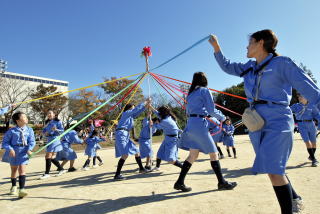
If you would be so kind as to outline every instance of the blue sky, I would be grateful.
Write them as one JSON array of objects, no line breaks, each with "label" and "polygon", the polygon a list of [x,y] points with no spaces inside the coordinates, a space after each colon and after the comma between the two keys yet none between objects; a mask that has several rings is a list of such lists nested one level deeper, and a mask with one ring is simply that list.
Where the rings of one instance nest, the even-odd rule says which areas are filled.
[{"label": "blue sky", "polygon": [[[102,77],[124,76],[144,71],[145,67],[143,58],[140,58],[140,50],[147,45],[152,47],[153,56],[150,60],[151,67],[156,66],[212,32],[217,35],[225,55],[233,61],[247,61],[246,54],[246,48],[249,34],[258,30],[268,28],[274,30],[280,40],[277,50],[281,55],[289,56],[298,63],[303,62],[312,72],[320,83],[319,45],[318,38],[320,34],[319,22],[320,18],[319,8],[320,4],[319,0],[258,1],[240,0],[227,1],[163,0],[159,1],[143,0],[40,0],[0,0],[0,18],[1,22],[0,45],[0,58],[7,60],[9,64],[8,71],[65,80],[70,82],[70,89],[76,88],[102,82]],[[207,73],[210,87],[219,90],[241,82],[241,79],[223,73],[215,62],[212,49],[208,43],[204,42],[179,58],[155,72],[187,81],[191,81],[193,72],[202,71]]]}]

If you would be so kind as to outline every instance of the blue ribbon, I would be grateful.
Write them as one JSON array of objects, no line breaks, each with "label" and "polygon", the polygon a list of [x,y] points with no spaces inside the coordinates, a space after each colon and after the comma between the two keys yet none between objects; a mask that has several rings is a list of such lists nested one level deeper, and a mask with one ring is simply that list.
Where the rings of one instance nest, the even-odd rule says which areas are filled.
[{"label": "blue ribbon", "polygon": [[178,57],[190,50],[198,45],[204,41],[209,39],[210,37],[210,35],[209,35],[195,43],[191,46],[181,52],[168,60],[156,67],[151,69],[151,70],[148,71],[152,71],[161,67],[165,65]]}]

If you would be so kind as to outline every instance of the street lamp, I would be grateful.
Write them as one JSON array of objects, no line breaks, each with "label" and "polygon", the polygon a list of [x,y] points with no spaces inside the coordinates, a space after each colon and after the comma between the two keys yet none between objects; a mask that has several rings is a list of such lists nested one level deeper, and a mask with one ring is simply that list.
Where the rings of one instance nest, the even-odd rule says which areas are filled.
[{"label": "street lamp", "polygon": [[7,67],[7,61],[0,59],[0,73],[4,73],[6,71]]}]

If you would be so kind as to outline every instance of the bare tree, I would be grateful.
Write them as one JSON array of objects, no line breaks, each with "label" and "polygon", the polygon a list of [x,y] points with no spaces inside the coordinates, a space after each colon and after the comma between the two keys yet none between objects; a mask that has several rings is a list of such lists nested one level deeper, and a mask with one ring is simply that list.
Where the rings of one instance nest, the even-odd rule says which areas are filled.
[{"label": "bare tree", "polygon": [[7,78],[1,77],[0,98],[0,102],[1,106],[5,106],[9,104],[17,104],[13,109],[6,114],[5,113],[5,118],[6,128],[9,128],[9,123],[11,116],[12,118],[13,111],[14,111],[19,108],[22,111],[27,109],[28,108],[28,104],[19,104],[20,103],[26,101],[29,97],[30,99],[30,94],[32,93],[32,89],[25,83],[27,82],[17,79]]}]

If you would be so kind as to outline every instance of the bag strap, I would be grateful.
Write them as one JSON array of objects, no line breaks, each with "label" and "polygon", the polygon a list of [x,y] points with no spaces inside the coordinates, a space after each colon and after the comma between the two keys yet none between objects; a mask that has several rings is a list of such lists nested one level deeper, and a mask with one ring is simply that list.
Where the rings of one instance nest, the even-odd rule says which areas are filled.
[{"label": "bag strap", "polygon": [[[261,65],[260,68],[254,71],[256,73],[260,71],[266,66],[267,66],[274,57],[273,55],[272,57]],[[240,74],[240,77],[242,77],[254,69],[251,67],[247,69]]]}]

